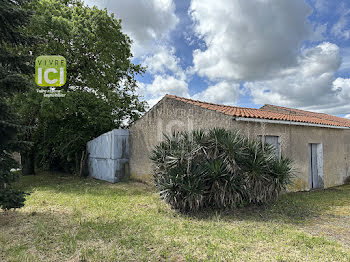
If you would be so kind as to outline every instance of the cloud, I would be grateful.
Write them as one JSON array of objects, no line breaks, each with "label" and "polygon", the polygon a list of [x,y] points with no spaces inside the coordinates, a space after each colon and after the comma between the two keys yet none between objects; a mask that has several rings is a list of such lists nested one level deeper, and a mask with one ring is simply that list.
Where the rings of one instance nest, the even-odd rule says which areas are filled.
[{"label": "cloud", "polygon": [[329,0],[311,0],[311,2],[315,8],[317,12],[323,13],[328,11],[329,9]]},{"label": "cloud", "polygon": [[326,24],[322,24],[314,23],[313,26],[313,30],[309,38],[310,41],[316,42],[324,40],[326,35],[328,25]]},{"label": "cloud", "polygon": [[341,61],[339,53],[339,46],[325,42],[315,47],[304,49],[298,60],[297,66],[281,72],[279,76],[275,79],[265,81],[249,82],[245,84],[245,88],[249,89],[253,98],[254,103],[259,104],[263,104],[267,103],[307,109],[317,111],[323,111],[335,114],[344,114],[350,111],[350,79],[334,78],[334,74],[339,68]]},{"label": "cloud", "polygon": [[175,28],[179,20],[175,13],[175,5],[172,0],[132,0],[128,1],[122,0],[118,1],[112,0],[104,0],[100,1],[86,0],[84,2],[91,6],[96,5],[100,8],[106,8],[110,13],[114,13],[117,18],[121,18],[123,31],[127,33],[131,37],[134,42],[132,46],[132,51],[134,55],[139,56],[145,53],[152,51],[157,43],[167,40],[171,31]]},{"label": "cloud", "polygon": [[201,92],[197,93],[190,97],[188,86],[185,80],[177,79],[171,76],[163,76],[157,75],[152,83],[147,85],[141,83],[140,93],[145,94],[149,97],[147,101],[150,107],[157,103],[165,94],[171,94],[203,101],[215,103],[219,104],[234,105],[237,103],[239,96],[239,84],[231,83],[224,81],[218,83],[210,86],[206,89]]},{"label": "cloud", "polygon": [[331,29],[331,33],[336,37],[346,39],[346,40],[350,38],[350,34],[349,25],[350,27],[349,19],[350,9],[344,9],[346,10],[341,12],[339,20],[335,23]]},{"label": "cloud", "polygon": [[[324,111],[335,114],[344,114],[350,111],[349,86],[348,79],[334,78],[342,63],[338,45],[327,42],[320,43],[316,46],[303,46],[305,41],[318,42],[323,40],[327,32],[328,24],[322,23],[310,22],[308,18],[312,10],[310,6],[304,0],[257,0],[253,1],[233,0],[216,1],[202,0],[192,0],[189,13],[194,23],[194,32],[198,38],[205,42],[206,47],[193,50],[193,72],[214,82],[244,83],[244,89],[250,93],[255,104],[269,103],[318,111]],[[341,19],[337,22],[338,30],[333,26],[332,30],[343,37],[347,37],[346,23]],[[221,101],[214,96],[213,86],[199,94],[212,100]],[[326,2],[314,0],[318,12],[325,12]],[[342,65],[343,69],[348,68],[348,62],[345,58]],[[222,86],[221,92],[226,88]]]},{"label": "cloud", "polygon": [[349,113],[350,111],[350,79],[338,78],[333,82],[333,89],[331,89],[338,93],[337,94],[337,96],[342,99],[341,100],[345,102],[345,104],[347,112],[344,113]]},{"label": "cloud", "polygon": [[258,0],[254,1],[238,0],[224,0],[220,1],[200,0],[192,0],[189,12],[194,22],[194,33],[206,43],[206,49],[194,49],[193,56],[194,70],[201,76],[207,77],[211,80],[228,80],[235,81],[265,79],[273,77],[280,69],[295,65],[299,46],[309,35],[311,28],[306,19],[311,14],[311,8],[302,0]]},{"label": "cloud", "polygon": [[146,85],[147,89],[148,92],[153,96],[157,96],[161,95],[162,96],[168,93],[185,97],[189,97],[188,86],[186,82],[186,81],[178,79],[172,76],[167,75],[163,76],[159,75],[156,75],[152,84]]},{"label": "cloud", "polygon": [[110,13],[114,13],[116,17],[122,19],[122,30],[129,35],[134,42],[131,49],[133,54],[138,58],[142,65],[147,66],[147,71],[153,78],[153,83],[147,84],[139,81],[137,92],[145,98],[151,107],[162,97],[167,93],[175,94],[181,96],[189,96],[188,86],[186,82],[186,74],[179,64],[180,60],[175,54],[175,48],[169,44],[170,40],[170,33],[175,29],[179,22],[179,18],[175,15],[175,3],[171,0],[132,0],[128,1],[122,0],[117,1],[113,0],[105,0],[97,2],[92,0],[84,0],[90,6],[97,4],[99,8],[106,8]]},{"label": "cloud", "polygon": [[173,94],[181,96],[189,97],[189,90],[187,82],[186,83],[187,78],[186,74],[182,68],[179,64],[180,60],[175,54],[175,49],[170,46],[164,45],[158,47],[155,53],[146,55],[142,57],[142,64],[147,66],[147,71],[154,76],[154,81],[150,84],[145,84],[141,83],[141,86],[143,86],[142,93],[145,98],[148,99],[148,103],[151,107],[162,98],[166,94]]},{"label": "cloud", "polygon": [[149,106],[151,107],[155,104],[166,94],[171,94],[180,96],[185,97],[190,97],[189,92],[188,85],[186,81],[182,79],[178,79],[173,76],[169,75],[155,75],[153,82],[149,84],[139,83],[138,93],[147,99]]},{"label": "cloud", "polygon": [[231,83],[230,83],[226,81],[222,81],[214,85],[209,86],[208,88],[203,91],[198,93],[193,96],[193,99],[202,100],[209,102],[220,104],[234,105],[237,103],[239,96],[239,84]]},{"label": "cloud", "polygon": [[172,47],[163,45],[158,48],[155,53],[146,55],[143,58],[143,65],[147,65],[147,71],[152,74],[164,74],[169,72],[173,74],[177,77],[181,79],[185,79],[186,77],[185,73],[179,64],[180,60],[175,54],[175,49]]},{"label": "cloud", "polygon": [[100,1],[84,0],[90,5],[97,3],[100,8],[105,7],[117,17],[122,19],[123,30],[134,40],[132,51],[140,64],[148,66],[147,71],[151,77],[151,83],[139,83],[139,92],[152,105],[167,93],[175,94],[180,96],[191,97],[188,85],[189,77],[194,74],[208,79],[210,84],[207,88],[192,96],[192,98],[223,104],[235,105],[239,99],[240,92],[239,83],[244,84],[244,88],[251,94],[254,104],[270,103],[338,114],[350,114],[349,85],[348,73],[350,54],[346,48],[339,49],[337,45],[326,42],[313,46],[332,35],[341,40],[350,39],[349,23],[349,10],[343,9],[339,18],[334,25],[328,21],[317,22],[309,17],[313,9],[306,3],[311,3],[315,9],[315,16],[328,14],[330,2],[326,0],[256,0],[252,1],[240,0],[224,0],[220,1],[204,0],[192,0],[188,12],[192,22],[192,30],[183,30],[184,40],[193,51],[193,66],[189,68],[182,68],[180,60],[172,43],[171,33],[180,31],[181,27],[189,28],[188,20],[184,26],[180,3],[176,17],[174,0],[104,0]]},{"label": "cloud", "polygon": [[342,48],[341,50],[342,62],[340,69],[339,67],[339,71],[344,71],[349,72],[350,70],[350,47],[346,48]]}]

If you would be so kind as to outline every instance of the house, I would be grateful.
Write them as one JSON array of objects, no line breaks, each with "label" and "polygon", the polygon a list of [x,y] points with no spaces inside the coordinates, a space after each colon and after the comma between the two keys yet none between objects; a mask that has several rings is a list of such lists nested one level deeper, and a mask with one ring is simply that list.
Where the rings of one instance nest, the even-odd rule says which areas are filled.
[{"label": "house", "polygon": [[289,157],[294,160],[294,167],[297,172],[293,184],[288,190],[293,191],[309,190],[316,188],[325,188],[343,184],[345,179],[350,175],[350,120],[330,115],[271,105],[265,105],[259,109],[236,107],[203,102],[172,95],[167,95],[130,127],[130,160],[129,164],[131,177],[139,180],[148,181],[152,179],[152,164],[149,158],[152,149],[163,139],[163,133],[170,133],[174,130],[182,130],[205,129],[216,127],[221,127],[229,129],[235,128],[240,130],[250,138],[258,138],[274,145],[278,158],[282,155]]}]

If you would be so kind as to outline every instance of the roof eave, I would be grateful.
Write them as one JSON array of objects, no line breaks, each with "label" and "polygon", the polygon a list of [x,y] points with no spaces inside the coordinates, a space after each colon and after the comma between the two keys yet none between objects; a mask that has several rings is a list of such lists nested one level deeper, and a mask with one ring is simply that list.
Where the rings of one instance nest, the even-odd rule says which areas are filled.
[{"label": "roof eave", "polygon": [[279,124],[291,125],[302,126],[322,127],[324,128],[343,129],[350,129],[350,127],[341,126],[327,125],[312,123],[303,122],[291,121],[279,120],[275,120],[256,118],[236,117],[235,120],[237,121],[256,122],[266,123]]}]

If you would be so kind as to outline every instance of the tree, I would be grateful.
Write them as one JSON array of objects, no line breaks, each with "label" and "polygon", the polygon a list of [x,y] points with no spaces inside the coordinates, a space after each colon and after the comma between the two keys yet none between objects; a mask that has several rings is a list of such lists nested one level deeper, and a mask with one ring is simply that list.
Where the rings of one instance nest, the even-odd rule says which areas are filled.
[{"label": "tree", "polygon": [[12,188],[11,183],[15,181],[18,177],[10,170],[18,165],[12,157],[13,152],[23,149],[23,145],[17,139],[18,130],[25,127],[20,125],[18,118],[8,101],[17,93],[26,90],[30,84],[25,75],[29,73],[31,69],[28,64],[30,57],[19,51],[19,47],[26,45],[31,41],[20,30],[26,23],[31,13],[21,8],[25,1],[17,0],[0,0],[0,95],[0,187],[0,208],[5,209],[18,208],[24,206],[25,197],[25,193]]},{"label": "tree", "polygon": [[[38,97],[35,90],[19,99],[23,118],[35,123],[36,127],[31,136],[39,153],[37,159],[40,166],[62,169],[71,172],[78,172],[77,163],[82,157],[86,142],[101,134],[114,128],[122,127],[137,119],[145,109],[145,103],[141,101],[135,91],[136,85],[135,75],[144,73],[144,68],[131,62],[132,56],[130,48],[132,42],[128,36],[121,31],[121,21],[114,18],[113,14],[109,15],[106,10],[100,10],[96,7],[90,8],[86,6],[79,0],[40,0],[30,4],[28,8],[35,13],[27,29],[28,32],[40,38],[43,42],[35,46],[32,51],[35,57],[42,55],[63,55],[67,61],[67,81],[62,89],[67,95],[63,98],[48,98]],[[34,115],[23,108],[35,108],[39,110]]]}]

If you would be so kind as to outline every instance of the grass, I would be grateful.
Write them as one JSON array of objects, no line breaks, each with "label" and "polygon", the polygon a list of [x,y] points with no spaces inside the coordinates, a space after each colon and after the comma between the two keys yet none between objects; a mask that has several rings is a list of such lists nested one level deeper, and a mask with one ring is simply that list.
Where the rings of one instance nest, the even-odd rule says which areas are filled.
[{"label": "grass", "polygon": [[91,179],[80,179],[60,174],[42,173],[36,176],[22,177],[17,187],[31,192],[23,209],[6,212],[0,211],[0,261],[235,261],[350,261],[350,185],[330,189],[322,191],[292,193],[281,196],[279,200],[266,206],[222,212],[209,211],[196,216],[182,215],[171,209],[161,201],[152,186],[134,182],[111,184]]}]

